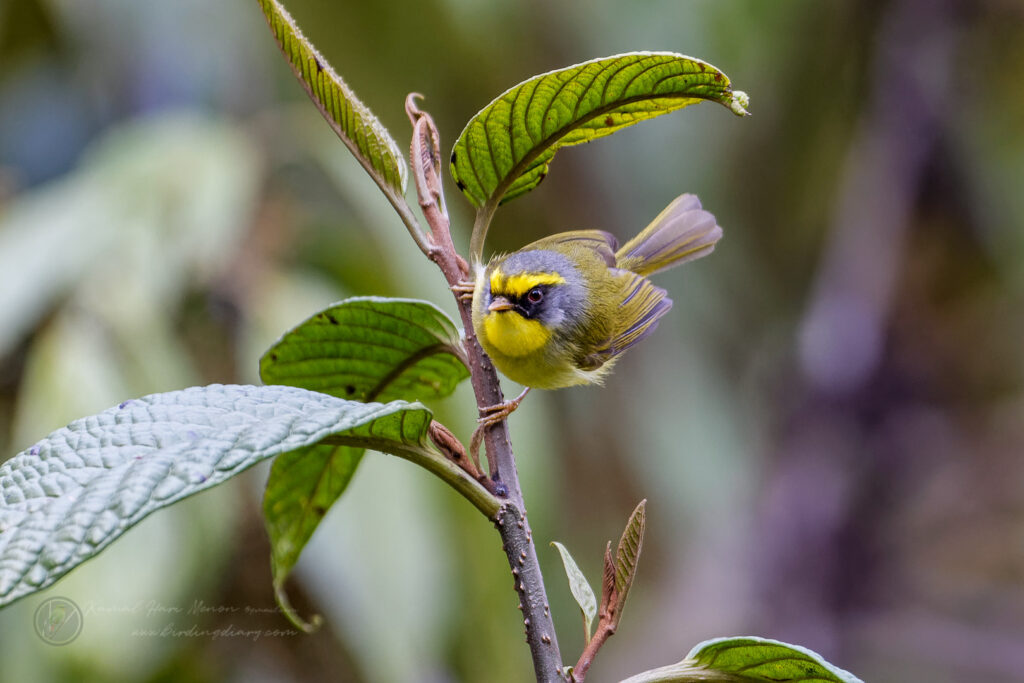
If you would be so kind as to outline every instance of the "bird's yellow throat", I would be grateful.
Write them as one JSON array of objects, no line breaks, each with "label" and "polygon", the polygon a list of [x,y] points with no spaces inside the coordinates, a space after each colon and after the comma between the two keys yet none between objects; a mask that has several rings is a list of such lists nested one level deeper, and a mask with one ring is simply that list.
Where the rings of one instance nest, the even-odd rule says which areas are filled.
[{"label": "bird's yellow throat", "polygon": [[[539,321],[526,318],[513,310],[491,312],[484,316],[483,327],[487,342],[505,356],[520,357],[528,355],[543,347],[550,340],[551,332]],[[490,289],[492,293],[515,298],[522,297],[533,288],[543,285],[554,285],[564,283],[564,278],[557,272],[520,273],[507,276],[497,267],[490,275]]]},{"label": "bird's yellow throat", "polygon": [[490,313],[483,318],[484,333],[489,343],[503,354],[514,357],[520,357],[535,352],[546,344],[550,338],[551,332],[536,320],[527,319],[514,311],[500,311]]}]

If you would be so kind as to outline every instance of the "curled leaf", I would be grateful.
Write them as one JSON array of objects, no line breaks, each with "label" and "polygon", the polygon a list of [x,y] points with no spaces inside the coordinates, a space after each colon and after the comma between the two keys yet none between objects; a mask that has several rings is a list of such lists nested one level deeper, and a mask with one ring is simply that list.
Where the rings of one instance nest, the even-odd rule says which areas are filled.
[{"label": "curled leaf", "polygon": [[616,597],[615,614],[616,621],[620,618],[627,596],[636,574],[638,560],[641,553],[646,521],[646,499],[639,503],[631,515],[619,542],[615,558],[615,593]]}]

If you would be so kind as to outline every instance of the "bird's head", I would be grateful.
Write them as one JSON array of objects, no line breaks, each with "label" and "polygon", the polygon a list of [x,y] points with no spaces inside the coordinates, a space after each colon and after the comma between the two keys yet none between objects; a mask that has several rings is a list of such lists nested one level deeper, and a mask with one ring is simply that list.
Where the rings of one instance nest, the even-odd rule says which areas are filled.
[{"label": "bird's head", "polygon": [[548,250],[532,250],[513,253],[492,262],[483,273],[479,286],[483,288],[480,306],[485,332],[489,342],[508,355],[518,356],[533,352],[548,342],[552,335],[579,318],[585,304],[585,291],[577,268],[562,254]]}]

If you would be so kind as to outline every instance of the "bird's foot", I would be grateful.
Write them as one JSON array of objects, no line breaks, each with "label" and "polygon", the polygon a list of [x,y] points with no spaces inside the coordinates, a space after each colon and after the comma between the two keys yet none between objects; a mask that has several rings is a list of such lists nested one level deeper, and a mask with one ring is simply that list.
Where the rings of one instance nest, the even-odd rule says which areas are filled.
[{"label": "bird's foot", "polygon": [[516,398],[493,405],[485,407],[480,409],[480,416],[478,419],[479,429],[486,429],[506,419],[513,412],[517,409],[525,397],[530,392],[530,387],[526,387]]},{"label": "bird's foot", "polygon": [[520,404],[531,389],[527,386],[516,398],[480,409],[479,423],[471,438],[469,450],[470,456],[474,461],[479,462],[479,449],[483,440],[483,436],[487,429],[503,421],[518,408]]},{"label": "bird's foot", "polygon": [[475,289],[475,282],[471,280],[461,280],[450,287],[460,301],[468,302],[472,300]]}]

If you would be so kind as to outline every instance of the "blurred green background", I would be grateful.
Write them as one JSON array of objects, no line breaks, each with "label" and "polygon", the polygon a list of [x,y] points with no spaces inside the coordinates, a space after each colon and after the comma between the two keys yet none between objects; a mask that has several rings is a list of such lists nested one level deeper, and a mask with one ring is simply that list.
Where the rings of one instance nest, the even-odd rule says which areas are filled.
[{"label": "blurred green background", "polygon": [[[750,119],[706,103],[560,154],[543,186],[499,211],[489,237],[491,249],[513,249],[552,231],[595,226],[629,238],[681,191],[696,192],[726,230],[714,256],[657,277],[676,303],[656,334],[621,362],[606,387],[534,393],[512,418],[513,440],[564,657],[574,660],[582,645],[580,621],[549,540],[562,540],[596,583],[605,540],[616,538],[637,500],[649,499],[646,549],[619,633],[607,643],[588,679],[599,683],[679,660],[698,640],[725,635],[761,635],[806,645],[869,681],[1023,681],[1024,671],[1024,5],[1015,0],[520,2],[287,0],[286,5],[312,40],[404,145],[409,133],[401,102],[409,91],[422,92],[449,149],[465,122],[495,95],[535,73],[629,50],[669,50],[700,57],[723,69],[752,98]],[[255,1],[0,0],[0,461],[68,422],[135,396],[211,382],[257,382],[257,358],[284,330],[331,302],[352,295],[417,296],[454,308],[438,272],[421,257],[386,202],[316,113],[278,52]],[[470,506],[424,472],[384,455],[369,457],[304,554],[289,590],[300,612],[324,614],[327,625],[313,636],[274,634],[289,625],[273,611],[267,546],[258,509],[266,467],[155,515],[56,586],[0,612],[0,681],[526,681],[532,673],[510,577],[494,530]],[[83,633],[70,645],[52,648],[32,632],[32,611],[54,594],[72,599],[84,610]],[[436,410],[466,440],[475,417],[468,383]],[[472,212],[448,184],[456,241],[465,248]],[[258,639],[209,634],[228,627],[262,632]]]}]

